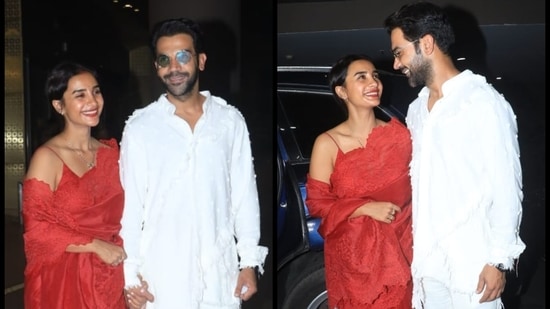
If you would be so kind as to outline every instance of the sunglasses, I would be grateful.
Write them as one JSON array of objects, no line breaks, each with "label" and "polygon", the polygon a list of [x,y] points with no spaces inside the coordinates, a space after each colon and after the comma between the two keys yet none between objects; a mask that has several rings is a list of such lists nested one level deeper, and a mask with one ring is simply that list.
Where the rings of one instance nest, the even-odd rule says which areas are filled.
[{"label": "sunglasses", "polygon": [[[181,50],[177,52],[176,51],[175,57],[176,61],[182,65],[184,65],[188,63],[191,59],[193,55],[190,51],[186,50]],[[156,62],[158,66],[164,68],[169,66],[171,61],[169,56],[162,54],[157,57]]]}]

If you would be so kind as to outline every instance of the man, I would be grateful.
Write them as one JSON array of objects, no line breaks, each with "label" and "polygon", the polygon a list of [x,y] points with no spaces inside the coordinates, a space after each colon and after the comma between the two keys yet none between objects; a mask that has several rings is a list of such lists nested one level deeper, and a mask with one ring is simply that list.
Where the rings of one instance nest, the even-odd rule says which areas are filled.
[{"label": "man", "polygon": [[412,272],[414,285],[413,306],[418,309],[465,308],[502,308],[500,297],[505,287],[505,272],[512,269],[515,261],[526,247],[518,235],[522,212],[522,178],[515,116],[508,102],[482,77],[469,70],[459,71],[454,65],[448,49],[454,42],[454,34],[447,18],[441,8],[426,2],[409,4],[387,17],[384,25],[390,35],[395,69],[405,73],[411,87],[424,86],[409,107],[406,119],[413,140],[413,153],[411,167],[413,218],[413,253]]},{"label": "man", "polygon": [[200,308],[240,308],[241,300],[248,300],[257,291],[256,272],[263,273],[263,265],[268,249],[258,245],[260,236],[259,204],[248,131],[244,118],[236,108],[206,91],[199,91],[199,71],[204,71],[207,58],[200,29],[196,23],[187,19],[170,19],[159,23],[152,29],[152,45],[157,73],[167,91],[146,107],[135,111],[126,124],[121,141],[120,172],[125,194],[125,203],[121,232],[128,257],[124,264],[125,280],[128,303],[131,308],[141,308],[145,301],[147,309]]}]

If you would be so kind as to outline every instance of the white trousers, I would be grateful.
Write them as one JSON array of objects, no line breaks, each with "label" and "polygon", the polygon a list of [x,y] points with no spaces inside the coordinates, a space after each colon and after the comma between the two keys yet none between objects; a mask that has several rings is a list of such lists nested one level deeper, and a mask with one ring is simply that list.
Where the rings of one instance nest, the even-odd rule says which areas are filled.
[{"label": "white trousers", "polygon": [[490,302],[479,303],[479,299],[482,297],[483,293],[477,294],[467,294],[455,292],[450,290],[440,282],[436,280],[428,278],[423,278],[421,282],[425,297],[423,304],[423,308],[415,308],[418,309],[499,309],[504,307],[500,298]]}]

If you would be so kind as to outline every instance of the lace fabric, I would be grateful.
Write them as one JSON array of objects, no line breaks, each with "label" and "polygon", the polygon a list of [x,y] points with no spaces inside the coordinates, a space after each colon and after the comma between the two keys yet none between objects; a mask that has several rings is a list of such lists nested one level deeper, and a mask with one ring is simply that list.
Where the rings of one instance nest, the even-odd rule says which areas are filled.
[{"label": "lace fabric", "polygon": [[86,244],[97,238],[122,246],[122,240],[119,234],[123,203],[123,193],[118,174],[118,143],[113,139],[101,141],[110,147],[99,147],[97,154],[97,165],[81,177],[76,176],[64,163],[62,177],[56,191],[52,192],[48,184],[36,179],[28,179],[23,182],[23,192],[24,244],[27,263],[25,270],[25,308],[106,308],[125,308],[123,293],[124,280],[122,264],[115,267],[106,264],[93,253],[72,253],[64,251],[69,244]]},{"label": "lace fabric", "polygon": [[[348,308],[397,308],[410,309],[412,288],[410,265],[412,256],[411,203],[411,193],[409,171],[409,164],[411,157],[411,143],[408,129],[396,119],[392,119],[387,126],[379,127],[370,134],[366,148],[358,148],[346,153],[338,152],[330,185],[308,177],[306,186],[308,195],[306,202],[311,214],[323,218],[319,231],[325,240],[325,261],[326,279],[329,301],[329,308],[343,309]],[[397,213],[395,221],[390,224],[378,221],[366,216],[348,219],[349,215],[358,207],[370,201],[389,201],[401,207],[402,211]]]}]

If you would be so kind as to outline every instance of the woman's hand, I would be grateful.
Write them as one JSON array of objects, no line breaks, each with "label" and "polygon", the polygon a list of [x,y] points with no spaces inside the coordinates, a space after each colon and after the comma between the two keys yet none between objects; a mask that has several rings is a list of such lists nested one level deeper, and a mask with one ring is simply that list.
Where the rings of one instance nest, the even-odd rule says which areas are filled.
[{"label": "woman's hand", "polygon": [[112,266],[116,266],[120,264],[124,260],[128,257],[122,247],[99,239],[93,239],[90,243],[83,245],[76,245],[72,244],[67,246],[66,251],[69,252],[79,253],[90,252],[95,253],[103,262]]},{"label": "woman's hand", "polygon": [[121,247],[105,241],[97,239],[92,240],[93,252],[97,254],[100,259],[104,262],[113,266],[117,266],[125,260],[127,256],[123,248]]},{"label": "woman's hand", "polygon": [[390,202],[369,202],[358,207],[350,216],[349,219],[361,216],[369,216],[378,221],[389,223],[393,222],[398,212],[401,212],[401,208],[398,206]]}]

